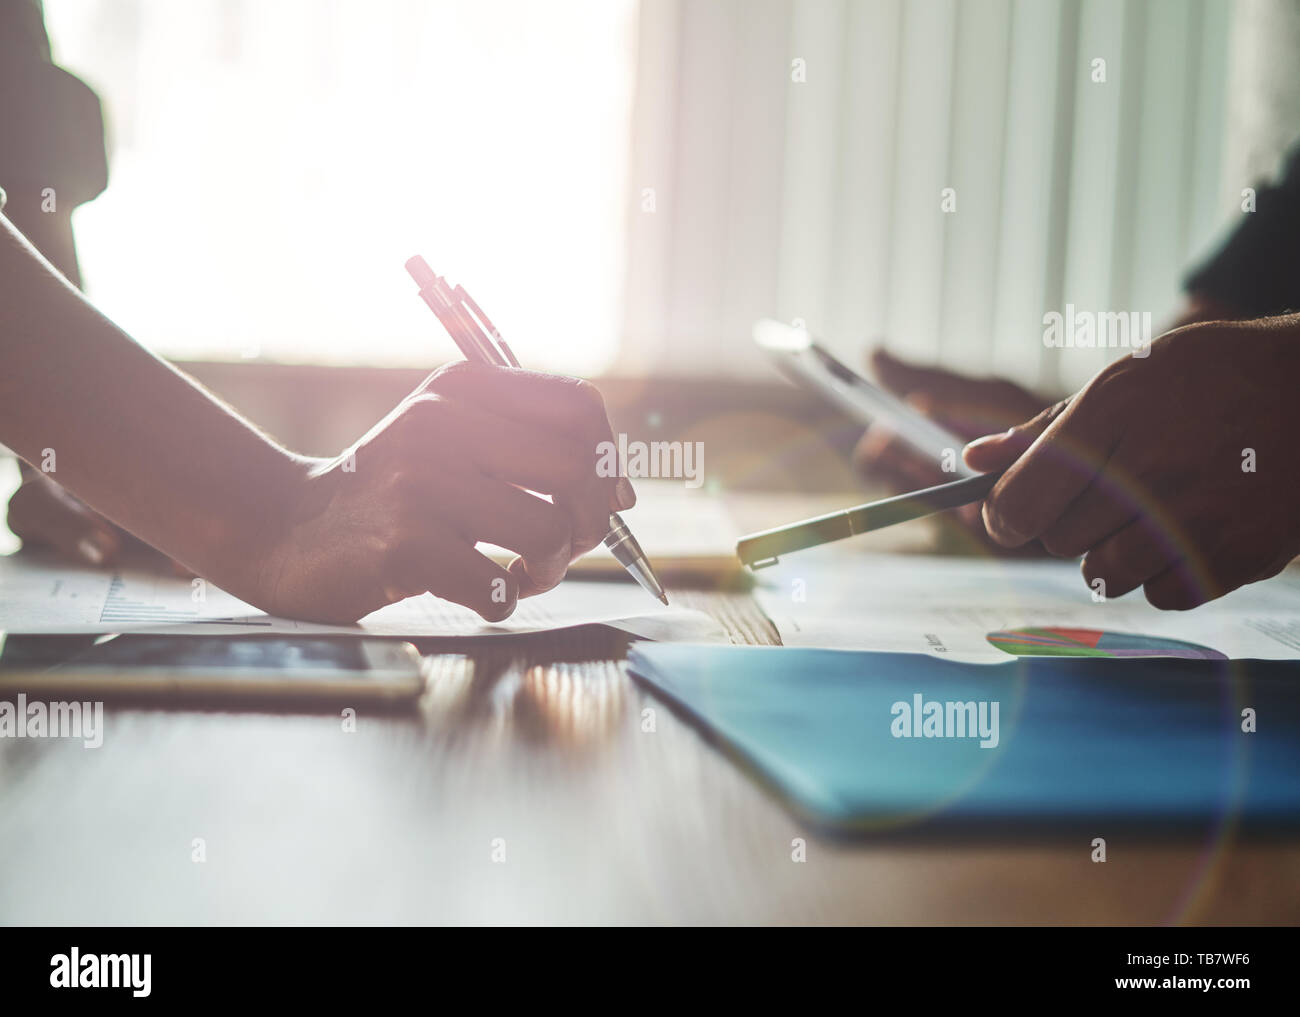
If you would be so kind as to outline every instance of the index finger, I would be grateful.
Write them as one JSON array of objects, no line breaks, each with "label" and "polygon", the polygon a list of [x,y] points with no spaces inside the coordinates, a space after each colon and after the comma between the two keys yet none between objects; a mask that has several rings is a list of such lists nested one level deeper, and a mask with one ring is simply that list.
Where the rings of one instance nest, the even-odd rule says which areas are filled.
[{"label": "index finger", "polygon": [[1006,547],[1017,547],[1041,536],[1093,482],[1111,456],[1122,430],[1117,421],[1117,411],[1107,374],[1096,377],[1006,471],[985,500],[983,512],[986,528],[995,541]]},{"label": "index finger", "polygon": [[445,366],[429,377],[422,387],[428,391],[473,403],[498,415],[531,424],[545,424],[547,428],[578,439],[598,442],[613,439],[603,399],[595,386],[581,379],[546,374],[515,368],[466,362],[457,362]]}]

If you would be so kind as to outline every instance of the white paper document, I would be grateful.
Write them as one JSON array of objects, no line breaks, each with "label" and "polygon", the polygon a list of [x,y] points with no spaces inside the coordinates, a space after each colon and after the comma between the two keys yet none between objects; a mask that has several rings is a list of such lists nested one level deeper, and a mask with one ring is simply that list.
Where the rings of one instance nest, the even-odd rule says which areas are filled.
[{"label": "white paper document", "polygon": [[1016,561],[912,555],[834,556],[824,548],[783,559],[779,565],[759,572],[763,585],[755,594],[787,646],[926,653],[960,661],[998,663],[1018,654],[1129,656],[1171,655],[1188,657],[1282,659],[1300,658],[1300,573],[1292,569],[1271,580],[1249,586],[1190,611],[1160,611],[1147,603],[1140,589],[1119,599],[1098,599],[1083,580],[1077,561]]},{"label": "white paper document", "polygon": [[280,635],[366,635],[410,638],[520,634],[597,623],[606,623],[643,638],[700,641],[728,641],[720,625],[702,611],[663,606],[633,582],[566,582],[542,595],[520,601],[512,617],[500,623],[487,623],[472,611],[425,594],[380,609],[353,625],[328,625],[271,617],[207,583],[141,569],[101,570],[64,565],[41,556],[26,554],[0,556],[0,630],[13,634],[134,633],[181,635],[275,634]]}]

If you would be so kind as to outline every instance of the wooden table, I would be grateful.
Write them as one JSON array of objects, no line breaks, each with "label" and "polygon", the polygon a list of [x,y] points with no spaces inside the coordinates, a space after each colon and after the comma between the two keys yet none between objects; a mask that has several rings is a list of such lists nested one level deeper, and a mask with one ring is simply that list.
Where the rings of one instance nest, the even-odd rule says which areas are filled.
[{"label": "wooden table", "polygon": [[[851,844],[830,841],[800,827],[773,798],[621,669],[622,637],[595,628],[482,647],[432,661],[429,690],[416,713],[360,716],[355,733],[345,733],[339,716],[131,710],[109,710],[104,745],[95,751],[69,741],[0,739],[0,921],[8,923],[799,923],[1280,923],[1300,920],[1300,844],[1239,842],[1230,835],[1156,844],[1109,838],[1107,863],[1092,863],[1088,840],[890,838]],[[769,642],[775,635],[747,595],[674,592],[674,599],[715,613],[737,642]],[[806,839],[806,862],[791,860],[796,838]],[[200,838],[207,860],[194,860]]]}]

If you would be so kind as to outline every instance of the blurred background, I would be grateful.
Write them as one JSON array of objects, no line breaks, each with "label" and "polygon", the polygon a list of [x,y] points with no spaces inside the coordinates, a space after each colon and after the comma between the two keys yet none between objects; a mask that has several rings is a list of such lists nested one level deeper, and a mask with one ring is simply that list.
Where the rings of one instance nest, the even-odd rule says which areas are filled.
[{"label": "blurred background", "polygon": [[[416,251],[478,297],[527,365],[601,378],[624,426],[691,427],[701,398],[720,414],[771,409],[812,424],[823,412],[780,383],[749,340],[754,318],[800,319],[853,364],[875,339],[898,353],[1057,391],[1076,387],[1120,350],[1056,357],[1042,344],[1044,313],[1065,308],[1149,311],[1157,324],[1176,306],[1182,273],[1241,213],[1241,190],[1273,171],[1300,124],[1300,5],[1293,0],[361,0],[44,0],[54,59],[92,85],[104,102],[110,161],[109,189],[74,214],[87,294],[132,334],[195,372],[298,446],[338,447],[429,368],[457,354],[420,302],[401,264]],[[331,405],[319,429],[278,408]]]}]

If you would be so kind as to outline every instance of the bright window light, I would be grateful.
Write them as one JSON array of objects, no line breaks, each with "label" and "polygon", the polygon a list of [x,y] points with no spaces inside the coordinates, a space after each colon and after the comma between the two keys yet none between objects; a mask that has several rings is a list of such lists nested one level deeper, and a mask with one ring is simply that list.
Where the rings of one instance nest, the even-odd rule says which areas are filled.
[{"label": "bright window light", "polygon": [[286,362],[425,364],[457,355],[402,268],[409,255],[422,253],[435,270],[466,286],[528,366],[596,374],[617,354],[627,204],[627,159],[634,73],[636,0],[255,0],[135,0],[45,0],[46,18],[56,60],[100,92],[110,122],[110,185],[104,195],[78,211],[74,219],[88,294],[121,326],[162,354],[180,359],[256,357]]}]

